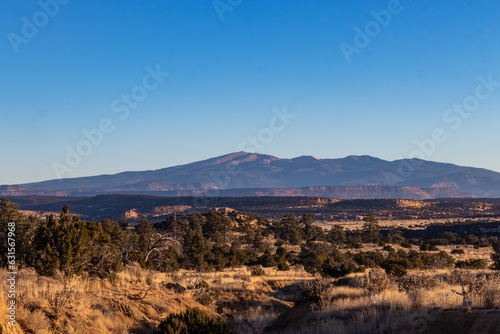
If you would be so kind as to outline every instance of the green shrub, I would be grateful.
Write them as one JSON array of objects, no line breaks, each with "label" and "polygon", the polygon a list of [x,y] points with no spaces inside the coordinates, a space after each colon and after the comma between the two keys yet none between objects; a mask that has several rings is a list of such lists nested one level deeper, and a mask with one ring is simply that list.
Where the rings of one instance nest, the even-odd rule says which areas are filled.
[{"label": "green shrub", "polygon": [[421,251],[435,251],[439,250],[437,246],[436,245],[432,245],[428,243],[423,244],[420,248]]},{"label": "green shrub", "polygon": [[286,271],[290,270],[290,269],[289,265],[285,262],[280,262],[278,265],[278,270],[282,271]]},{"label": "green shrub", "polygon": [[422,269],[437,269],[450,267],[454,267],[454,260],[452,256],[448,254],[444,251],[437,253],[428,253],[424,252],[420,254],[420,256],[423,265]]},{"label": "green shrub", "polygon": [[196,301],[202,305],[207,306],[208,306],[212,303],[212,299],[210,295],[206,293],[202,293],[197,299],[196,297]]},{"label": "green shrub", "polygon": [[188,308],[185,312],[178,314],[172,314],[160,323],[155,333],[158,334],[201,334],[210,333],[217,334],[230,333],[228,326],[222,318],[214,319],[209,316],[197,308]]},{"label": "green shrub", "polygon": [[409,242],[407,241],[403,241],[399,244],[403,247],[406,248],[411,248],[412,246],[413,245]]},{"label": "green shrub", "polygon": [[486,268],[487,264],[486,263],[483,259],[466,259],[468,260],[463,260],[455,262],[455,266],[456,268],[465,269],[482,269]]},{"label": "green shrub", "polygon": [[363,248],[363,243],[361,241],[357,240],[351,240],[351,241],[347,243],[346,248],[356,249],[360,249]]},{"label": "green shrub", "polygon": [[358,265],[361,265],[367,267],[373,268],[378,267],[383,263],[384,259],[384,257],[382,253],[378,251],[368,251],[364,252],[360,252],[352,256]]},{"label": "green shrub", "polygon": [[323,277],[328,277],[339,278],[347,275],[353,273],[365,272],[366,268],[365,266],[360,266],[352,259],[348,257],[345,257],[337,261],[329,258],[321,268],[320,272]]},{"label": "green shrub", "polygon": [[261,276],[266,275],[266,274],[265,270],[261,267],[259,266],[255,266],[257,267],[253,267],[251,271],[251,275],[256,276]]},{"label": "green shrub", "polygon": [[389,263],[384,268],[388,276],[389,275],[395,276],[397,277],[401,277],[407,274],[407,269],[403,266],[399,264],[395,263]]},{"label": "green shrub", "polygon": [[493,252],[491,255],[491,259],[493,262],[491,266],[492,269],[496,270],[500,270],[500,243],[497,243],[493,245]]},{"label": "green shrub", "polygon": [[390,253],[394,253],[396,252],[394,248],[390,245],[385,245],[383,248],[383,250],[388,252]]},{"label": "green shrub", "polygon": [[204,280],[201,281],[196,283],[195,286],[196,289],[209,289],[209,284]]}]

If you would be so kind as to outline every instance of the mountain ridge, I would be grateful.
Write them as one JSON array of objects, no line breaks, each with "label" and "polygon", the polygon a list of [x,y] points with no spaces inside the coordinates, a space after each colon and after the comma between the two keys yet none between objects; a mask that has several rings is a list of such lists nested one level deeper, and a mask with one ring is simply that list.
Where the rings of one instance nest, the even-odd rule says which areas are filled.
[{"label": "mountain ridge", "polygon": [[[379,198],[384,194],[390,194],[389,189],[381,188],[374,192],[374,187],[412,186],[414,190],[399,192],[409,198],[442,198],[442,194],[448,193],[451,197],[500,197],[500,173],[481,168],[467,167],[418,159],[403,159],[388,161],[367,155],[357,156],[353,155],[336,159],[321,159],[306,155],[289,159],[284,159],[269,155],[243,152],[236,152],[182,165],[146,171],[127,171],[115,174],[51,180],[15,185],[0,185],[0,195],[37,195],[44,194],[81,196],[111,193],[144,193],[177,192],[186,196],[201,195],[213,196],[217,193],[240,190],[242,194],[247,193],[251,196],[259,196],[249,189],[265,189],[262,193],[290,193],[292,197],[305,193],[318,194],[317,190],[303,190],[309,187],[365,187],[364,190],[358,188],[357,198]],[[335,188],[326,192],[330,198],[336,194],[343,199],[342,188]],[[348,188],[343,188],[345,192],[349,193]],[[448,189],[439,191],[431,189]]]}]

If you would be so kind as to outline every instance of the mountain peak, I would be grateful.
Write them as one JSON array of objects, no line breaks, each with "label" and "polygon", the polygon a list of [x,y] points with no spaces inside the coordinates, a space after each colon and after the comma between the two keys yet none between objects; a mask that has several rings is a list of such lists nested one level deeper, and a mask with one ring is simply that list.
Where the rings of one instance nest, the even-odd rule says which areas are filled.
[{"label": "mountain peak", "polygon": [[310,155],[304,155],[291,159],[294,160],[312,160],[310,161],[314,160],[318,161],[322,159],[320,159]]},{"label": "mountain peak", "polygon": [[350,156],[346,156],[345,159],[360,160],[368,160],[375,159],[380,160],[377,158],[373,157],[369,155],[348,155]]},{"label": "mountain peak", "polygon": [[[150,171],[129,172],[111,175],[60,180],[53,180],[36,183],[24,184],[25,189],[0,188],[0,194],[22,193],[27,195],[32,194],[49,193],[81,196],[111,193],[137,193],[150,194],[164,192],[179,194],[183,191],[190,191],[194,194],[202,194],[209,189],[223,189],[274,188],[278,189],[310,187],[341,186],[413,186],[427,188],[436,188],[451,187],[460,193],[469,193],[479,197],[500,197],[500,173],[481,169],[427,161],[415,165],[410,175],[401,166],[402,161],[388,161],[367,155],[352,155],[338,159],[319,159],[308,154],[290,159],[282,159],[269,155],[240,151],[192,163]],[[396,180],[396,184],[390,182]]]},{"label": "mountain peak", "polygon": [[226,163],[239,164],[246,162],[252,162],[261,161],[266,163],[271,161],[282,160],[278,158],[273,156],[263,154],[246,152],[244,151],[240,151],[213,158],[208,160],[214,165],[222,164]]}]

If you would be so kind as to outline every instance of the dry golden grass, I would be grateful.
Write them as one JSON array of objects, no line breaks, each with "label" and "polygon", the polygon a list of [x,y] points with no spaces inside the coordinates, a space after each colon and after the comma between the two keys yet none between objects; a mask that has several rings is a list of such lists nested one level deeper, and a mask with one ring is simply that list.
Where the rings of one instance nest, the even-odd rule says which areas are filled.
[{"label": "dry golden grass", "polygon": [[169,279],[184,286],[192,286],[198,281],[204,280],[209,283],[212,288],[226,290],[257,290],[261,291],[269,281],[279,281],[288,284],[299,281],[315,279],[315,277],[304,270],[302,266],[292,266],[290,271],[280,271],[275,268],[263,268],[266,274],[262,276],[252,276],[250,267],[239,267],[217,272],[213,272],[205,273],[182,269],[173,274],[168,276]]},{"label": "dry golden grass", "polygon": [[[379,223],[382,228],[400,227],[404,227],[412,229],[423,229],[428,225],[432,223],[443,223],[457,220],[461,220],[464,218],[456,217],[458,218],[434,219],[379,219]],[[333,225],[341,225],[346,229],[352,231],[363,228],[364,222],[361,216],[357,220],[341,221],[323,221],[315,222],[315,225],[322,227],[326,231],[330,230]],[[500,221],[500,219],[496,218],[489,218],[490,221]]]},{"label": "dry golden grass", "polygon": [[[460,271],[454,274],[448,270],[428,271],[410,271],[409,275],[434,277],[435,283],[430,287],[417,287],[398,291],[397,284],[386,280],[380,283],[381,288],[371,289],[367,287],[365,274],[349,275],[351,286],[338,286],[331,284],[334,280],[327,281],[321,304],[304,299],[300,282],[313,282],[318,279],[307,273],[300,267],[285,273],[266,267],[264,276],[252,276],[250,268],[240,268],[214,273],[202,273],[185,270],[170,274],[144,270],[137,265],[128,266],[111,280],[102,280],[85,277],[66,279],[60,275],[53,278],[40,277],[32,270],[26,269],[20,270],[17,279],[17,308],[16,319],[19,325],[14,328],[7,324],[6,309],[7,301],[6,270],[0,270],[0,333],[151,333],[160,321],[169,314],[182,312],[188,307],[197,307],[216,318],[219,312],[224,316],[235,333],[253,333],[272,328],[271,332],[298,333],[389,333],[408,327],[414,328],[416,319],[424,319],[433,310],[463,310],[464,297],[452,291],[462,292],[462,286],[457,283],[458,277],[468,277],[480,273],[492,273],[488,270]],[[484,285],[481,294],[471,295],[473,309],[500,307],[500,288],[496,281]],[[196,301],[202,288],[194,288],[202,281],[208,282],[210,292],[217,292],[209,305],[203,306]],[[189,288],[185,293],[177,293],[164,287],[167,282],[174,282]],[[456,275],[453,281],[442,280],[443,275]],[[377,284],[372,278],[369,284]]]},{"label": "dry golden grass", "polygon": [[[306,333],[308,325],[311,333],[329,333],[328,328],[335,328],[335,333],[381,333],[404,332],[403,328],[409,329],[412,334],[419,322],[424,321],[429,326],[428,317],[430,313],[435,320],[443,316],[444,311],[457,317],[456,321],[461,322],[463,312],[469,312],[482,313],[481,309],[490,310],[500,307],[500,278],[497,273],[486,270],[476,271],[458,271],[454,272],[446,271],[410,271],[409,276],[414,277],[427,277],[434,282],[432,286],[422,287],[416,285],[405,290],[400,290],[394,279],[388,279],[380,282],[383,290],[379,291],[363,287],[333,286],[327,295],[331,296],[329,303],[323,302],[318,310],[308,313],[301,321],[297,321],[293,329],[288,329],[285,333]],[[493,323],[490,318],[485,325],[481,323],[474,325],[487,331],[496,328],[495,321],[500,324],[500,313],[492,310]],[[463,286],[455,282],[460,278],[470,282],[477,290],[463,296],[456,292],[462,292]],[[475,278],[477,274],[485,274],[494,275],[489,278]],[[465,290],[470,292],[470,286],[465,283]],[[470,333],[483,333],[473,329]],[[447,275],[446,280],[441,275]],[[311,328],[310,323],[316,324]],[[479,322],[486,320],[480,318]]]},{"label": "dry golden grass", "polygon": [[[128,333],[133,332],[150,333],[165,316],[171,313],[180,313],[188,307],[198,307],[213,315],[217,314],[211,309],[203,306],[195,301],[187,294],[179,294],[165,288],[161,283],[165,275],[147,270],[143,270],[137,266],[128,266],[113,280],[103,280],[81,277],[68,279],[39,277],[33,270],[27,269],[20,270],[16,282],[16,317],[17,325],[15,329],[6,322],[6,316],[2,313],[2,333]],[[0,300],[2,311],[6,310],[7,301],[6,270],[1,270],[0,275]]]},{"label": "dry golden grass", "polygon": [[[189,289],[181,294],[165,288],[166,283],[177,283],[185,287],[193,287],[201,281],[206,281],[212,290],[219,290],[228,294],[227,299],[233,298],[232,292],[245,291],[262,295],[261,299],[270,299],[264,294],[272,291],[272,286],[282,286],[301,280],[313,279],[312,275],[308,274],[300,267],[284,273],[271,268],[265,268],[266,276],[252,276],[250,268],[243,267],[217,273],[203,273],[187,270],[181,270],[173,274],[161,273],[142,269],[137,264],[126,268],[109,279],[100,279],[85,277],[64,278],[60,273],[51,278],[38,276],[32,269],[23,269],[18,272],[16,283],[16,327],[8,326],[7,309],[7,270],[0,270],[0,302],[1,308],[0,333],[151,333],[161,320],[171,313],[180,313],[188,307],[198,307],[213,316],[218,316],[214,309],[215,305],[204,306],[195,301],[200,289]],[[262,319],[259,307],[248,309],[247,318],[259,324],[268,321]],[[274,319],[277,315],[276,311],[269,319]]]},{"label": "dry golden grass", "polygon": [[334,289],[334,298],[328,308],[329,311],[340,311],[353,310],[365,308],[387,308],[405,310],[411,310],[417,307],[430,309],[436,307],[449,308],[453,308],[462,304],[462,297],[452,292],[454,289],[461,292],[461,287],[457,285],[448,285],[442,284],[430,290],[422,289],[417,289],[412,293],[407,293],[396,290],[398,289],[385,290],[377,294],[368,295],[363,288],[339,287]]},{"label": "dry golden grass", "polygon": [[[455,261],[462,260],[466,260],[471,258],[474,259],[483,259],[489,266],[491,263],[491,254],[494,250],[490,247],[475,248],[471,245],[448,245],[446,246],[438,246],[439,250],[443,250],[450,254],[454,259]],[[456,249],[462,249],[464,252],[464,254],[452,254],[451,252]]]}]

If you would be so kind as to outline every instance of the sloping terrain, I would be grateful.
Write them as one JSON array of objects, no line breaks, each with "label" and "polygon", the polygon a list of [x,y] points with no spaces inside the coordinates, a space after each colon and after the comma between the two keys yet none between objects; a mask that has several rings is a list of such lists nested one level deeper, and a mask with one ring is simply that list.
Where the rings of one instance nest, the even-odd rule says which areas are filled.
[{"label": "sloping terrain", "polygon": [[[165,286],[165,274],[143,270],[138,266],[131,266],[111,279],[101,280],[87,277],[55,278],[38,276],[32,269],[24,269],[19,272],[16,305],[16,327],[8,326],[7,307],[8,300],[6,292],[0,292],[0,302],[2,306],[0,313],[0,333],[145,333],[152,334],[159,323],[169,314],[183,312],[189,307],[195,307],[214,317],[219,317],[215,311],[196,302],[191,292],[179,293]],[[7,272],[2,269],[0,276],[6,278]],[[1,284],[5,291],[6,285]]]}]

